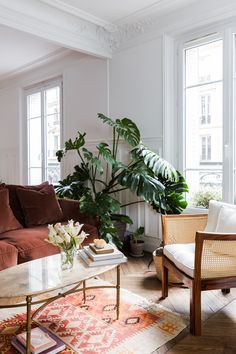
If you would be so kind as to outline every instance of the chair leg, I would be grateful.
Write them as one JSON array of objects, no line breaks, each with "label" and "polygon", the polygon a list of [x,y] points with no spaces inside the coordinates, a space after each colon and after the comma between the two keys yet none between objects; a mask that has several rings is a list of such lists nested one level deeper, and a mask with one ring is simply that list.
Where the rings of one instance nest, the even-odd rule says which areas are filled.
[{"label": "chair leg", "polygon": [[221,289],[221,292],[225,295],[230,293],[230,288],[224,288],[226,289]]},{"label": "chair leg", "polygon": [[200,286],[196,286],[193,281],[193,285],[190,289],[190,333],[196,336],[200,336],[201,334],[201,291]]},{"label": "chair leg", "polygon": [[168,298],[168,267],[167,269],[164,265],[162,268],[162,297],[164,300],[167,296]]}]

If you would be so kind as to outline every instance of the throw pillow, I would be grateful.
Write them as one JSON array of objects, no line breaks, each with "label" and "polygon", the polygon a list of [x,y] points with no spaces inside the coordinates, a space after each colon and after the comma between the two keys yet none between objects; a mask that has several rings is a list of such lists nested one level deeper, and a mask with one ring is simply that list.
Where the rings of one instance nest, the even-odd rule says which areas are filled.
[{"label": "throw pillow", "polygon": [[211,200],[209,204],[208,217],[207,224],[204,231],[209,232],[215,232],[217,226],[219,214],[222,207],[223,206],[234,208],[236,212],[236,206],[230,204],[217,201]]},{"label": "throw pillow", "polygon": [[9,193],[7,189],[1,188],[0,189],[0,211],[1,209],[0,218],[0,233],[13,230],[22,228],[22,226],[15,217],[10,207],[9,202]]},{"label": "throw pillow", "polygon": [[[218,233],[235,233],[236,235],[236,207],[232,205],[222,205],[220,209],[220,210],[216,227],[215,232]],[[218,254],[232,256],[236,257],[236,241],[212,241],[211,246],[211,251],[212,251]]]},{"label": "throw pillow", "polygon": [[50,183],[47,182],[43,182],[42,184],[36,185],[31,185],[27,186],[8,184],[4,184],[5,188],[7,188],[9,191],[9,200],[10,206],[15,216],[20,223],[25,226],[24,214],[22,209],[21,206],[20,201],[17,194],[17,189],[20,188],[34,190],[38,191],[42,189]]},{"label": "throw pillow", "polygon": [[57,200],[54,189],[52,185],[48,185],[39,191],[21,188],[17,188],[17,194],[19,198],[24,214],[25,221],[26,227],[29,227],[38,225],[42,225],[55,222],[62,221],[63,217],[61,209]]},{"label": "throw pillow", "polygon": [[218,220],[216,227],[215,232],[220,233],[236,233],[236,207],[232,206],[228,206],[222,205],[222,206],[219,213]]}]

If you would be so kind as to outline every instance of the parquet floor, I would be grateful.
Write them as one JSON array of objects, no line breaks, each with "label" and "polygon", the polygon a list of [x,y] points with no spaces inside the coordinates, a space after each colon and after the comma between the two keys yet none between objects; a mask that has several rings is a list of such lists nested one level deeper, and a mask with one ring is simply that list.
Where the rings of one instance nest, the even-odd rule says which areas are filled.
[{"label": "parquet floor", "polygon": [[[202,354],[206,353],[211,354],[236,354],[236,289],[231,289],[230,294],[223,296],[220,290],[212,291],[207,291],[202,293],[202,337],[195,337],[189,334],[189,328],[176,340],[176,344],[172,343],[155,352],[161,354],[166,352],[169,354]],[[161,282],[156,278],[155,268],[153,262],[149,268],[147,267],[152,256],[147,254],[142,258],[130,258],[128,263],[122,265],[121,272],[121,286],[126,289],[159,303],[168,308],[181,314],[189,316],[189,290],[175,286],[170,288],[169,295],[164,301],[160,301],[161,293]],[[103,279],[115,282],[115,273],[111,271],[103,275]]]}]

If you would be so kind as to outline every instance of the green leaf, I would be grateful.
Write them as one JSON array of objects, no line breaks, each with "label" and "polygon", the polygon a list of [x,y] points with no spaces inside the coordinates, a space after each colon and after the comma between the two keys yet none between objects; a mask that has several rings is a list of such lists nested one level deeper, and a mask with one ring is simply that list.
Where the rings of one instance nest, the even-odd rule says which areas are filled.
[{"label": "green leaf", "polygon": [[129,216],[121,214],[112,214],[112,220],[115,221],[113,220],[119,221],[126,224],[133,224],[133,222],[131,218]]},{"label": "green leaf", "polygon": [[106,123],[112,127],[116,124],[115,123],[111,118],[107,117],[103,114],[102,113],[98,113],[98,118],[99,118],[105,123]]},{"label": "green leaf", "polygon": [[88,150],[87,148],[83,148],[82,150],[83,152],[84,158],[89,161],[91,161],[91,160],[93,157],[93,153]]},{"label": "green leaf", "polygon": [[79,151],[80,148],[85,144],[85,140],[84,138],[86,134],[87,133],[82,134],[79,132],[78,131],[78,135],[74,141],[71,140],[73,139],[69,139],[69,140],[65,142],[65,149],[58,150],[56,153],[57,158],[60,163],[62,159],[66,154],[66,152],[71,150],[75,150]]},{"label": "green leaf", "polygon": [[108,164],[113,165],[115,164],[115,161],[113,157],[110,149],[108,144],[103,142],[101,143],[97,146],[97,150],[98,149],[100,155],[101,155]]},{"label": "green leaf", "polygon": [[160,181],[155,177],[153,177],[147,173],[141,171],[129,169],[127,168],[120,174],[117,180],[123,186],[130,189],[132,192],[136,193],[137,196],[142,198],[143,199],[148,202],[152,202],[156,197],[158,195],[164,191],[164,187]]},{"label": "green leaf", "polygon": [[178,174],[175,168],[168,162],[142,144],[140,144],[138,148],[132,150],[132,153],[133,157],[137,159],[140,158],[149,169],[156,175],[160,175],[164,178],[168,179],[172,181],[178,181]]},{"label": "green leaf", "polygon": [[136,125],[132,120],[127,118],[112,120],[111,118],[107,117],[103,114],[99,113],[98,116],[103,122],[114,128],[115,128],[116,132],[127,142],[132,146],[134,147],[138,145],[140,141],[140,132]]},{"label": "green leaf", "polygon": [[120,119],[122,120],[116,119],[116,121],[115,128],[119,135],[127,142],[132,146],[134,147],[138,145],[140,141],[140,132],[135,123],[131,120],[127,118]]}]

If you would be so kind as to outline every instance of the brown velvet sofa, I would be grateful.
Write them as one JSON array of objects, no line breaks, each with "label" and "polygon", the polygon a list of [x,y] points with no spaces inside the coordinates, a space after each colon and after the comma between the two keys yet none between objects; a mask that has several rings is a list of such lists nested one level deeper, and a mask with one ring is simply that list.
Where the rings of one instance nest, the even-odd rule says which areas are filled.
[{"label": "brown velvet sofa", "polygon": [[[35,259],[56,254],[60,252],[59,248],[45,241],[48,235],[48,223],[44,224],[27,226],[24,212],[18,192],[19,188],[26,190],[41,191],[44,186],[49,184],[44,182],[42,185],[34,186],[2,185],[0,187],[0,191],[7,189],[9,198],[9,206],[14,215],[16,221],[19,226],[4,232],[0,232],[0,270]],[[98,237],[97,228],[98,224],[96,219],[86,216],[79,211],[79,202],[72,200],[60,199],[56,201],[59,205],[61,215],[60,220],[57,218],[56,222],[65,222],[71,219],[84,224],[83,229],[89,235],[84,242],[85,245],[93,241],[93,239]],[[53,213],[51,216],[51,222],[53,219]],[[0,209],[0,213],[4,211]],[[1,222],[1,215],[0,217],[0,224]]]}]

